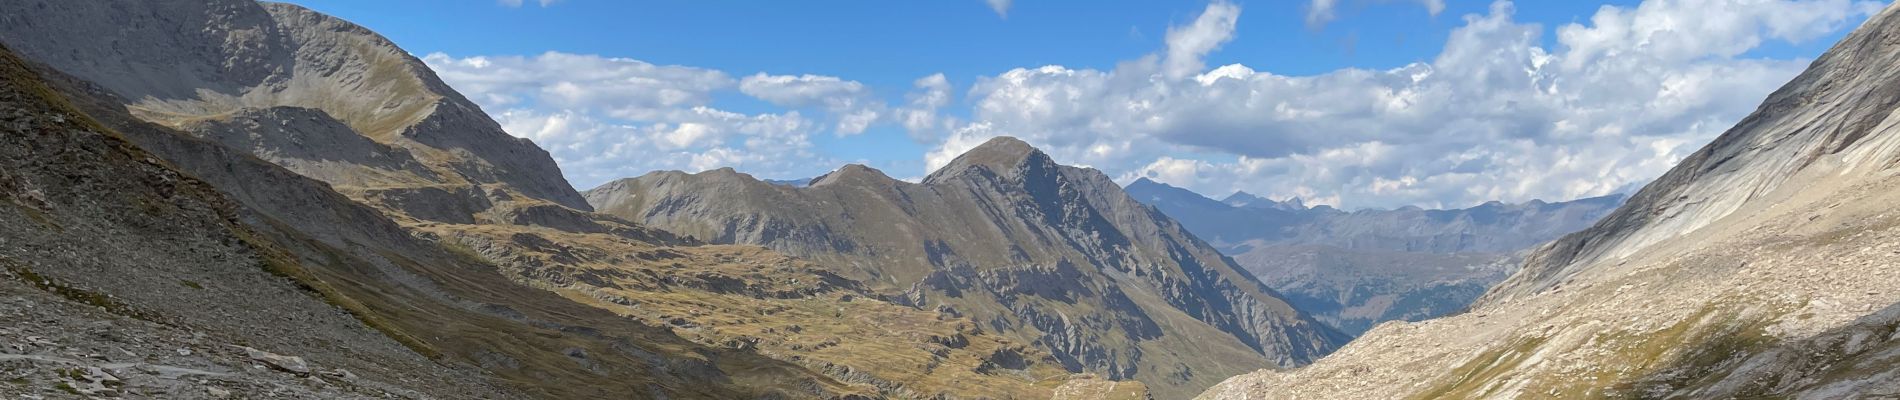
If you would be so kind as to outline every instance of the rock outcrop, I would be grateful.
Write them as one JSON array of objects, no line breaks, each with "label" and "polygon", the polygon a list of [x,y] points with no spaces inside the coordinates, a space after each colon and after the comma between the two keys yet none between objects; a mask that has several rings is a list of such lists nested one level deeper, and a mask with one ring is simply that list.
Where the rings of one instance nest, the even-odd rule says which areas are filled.
[{"label": "rock outcrop", "polygon": [[612,182],[585,193],[599,211],[714,243],[756,244],[815,261],[863,283],[892,301],[923,309],[938,309],[976,319],[987,329],[1039,345],[1072,371],[1097,373],[1111,379],[1137,379],[1164,398],[1189,395],[1231,370],[1300,365],[1327,353],[1345,338],[1296,309],[1165,216],[1131,198],[1099,171],[1059,165],[1032,146],[1012,138],[998,138],[974,149],[917,183],[900,181],[858,164],[816,178],[803,188],[767,183],[725,168],[696,174],[661,172]]},{"label": "rock outcrop", "polygon": [[1768,98],[1759,109],[1636,195],[1597,225],[1536,250],[1522,270],[1479,300],[1468,313],[1419,323],[1385,323],[1324,360],[1296,371],[1265,371],[1234,378],[1203,394],[1203,398],[1526,398],[1865,398],[1890,396],[1900,390],[1896,303],[1900,302],[1900,211],[1900,72],[1900,12],[1890,5],[1821,56],[1804,72]]},{"label": "rock outcrop", "polygon": [[1428,210],[1414,207],[1347,212],[1327,207],[1307,207],[1297,198],[1276,202],[1239,191],[1219,202],[1187,190],[1143,179],[1126,186],[1131,197],[1156,207],[1216,247],[1292,303],[1339,330],[1355,336],[1382,322],[1394,320],[1418,321],[1462,310],[1492,286],[1514,273],[1532,247],[1586,227],[1615,208],[1622,196],[1608,196],[1553,203],[1534,201],[1520,204],[1488,203],[1464,209]]},{"label": "rock outcrop", "polygon": [[[126,2],[85,2],[30,0],[0,3],[0,40],[24,57],[92,83],[127,102],[124,106],[142,119],[177,128],[263,157],[307,176],[323,180],[348,193],[474,188],[483,193],[500,190],[585,211],[589,207],[565,180],[548,154],[530,142],[507,134],[472,103],[448,87],[421,62],[386,39],[362,27],[294,5],[233,0],[169,0]],[[400,210],[407,203],[376,205]]]}]

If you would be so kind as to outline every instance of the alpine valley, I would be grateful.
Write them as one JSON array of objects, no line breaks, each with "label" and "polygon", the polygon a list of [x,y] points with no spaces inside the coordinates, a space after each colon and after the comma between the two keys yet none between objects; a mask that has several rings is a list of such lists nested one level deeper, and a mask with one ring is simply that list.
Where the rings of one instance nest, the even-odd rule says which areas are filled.
[{"label": "alpine valley", "polygon": [[[1900,13],[1880,10],[1734,127],[1634,194],[1479,205],[1460,209],[1340,209],[1237,192],[1221,200],[1146,178],[1088,167],[1064,142],[1010,130],[984,131],[921,177],[900,180],[863,164],[828,163],[792,180],[761,179],[730,166],[578,175],[565,146],[529,140],[485,92],[368,28],[300,5],[245,0],[0,0],[0,395],[7,398],[820,399],[1884,398],[1900,393],[1900,156]],[[1127,63],[1146,79],[1193,83],[1202,57],[1231,38],[1196,36],[1239,6],[1216,0],[1200,18],[1165,31],[1166,53]],[[864,108],[879,125],[930,125],[948,99],[914,94],[906,106]],[[561,0],[479,2],[498,9],[544,12]],[[768,104],[760,74],[723,83]],[[699,96],[635,78],[664,102]],[[786,77],[815,91],[826,76]],[[941,88],[942,74],[914,82],[921,89]],[[1012,1],[982,2],[1004,18]]]}]

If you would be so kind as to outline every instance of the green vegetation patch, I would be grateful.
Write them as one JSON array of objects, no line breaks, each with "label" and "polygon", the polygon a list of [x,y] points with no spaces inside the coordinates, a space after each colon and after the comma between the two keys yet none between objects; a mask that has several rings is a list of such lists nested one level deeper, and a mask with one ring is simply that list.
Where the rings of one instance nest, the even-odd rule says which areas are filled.
[{"label": "green vegetation patch", "polygon": [[57,282],[47,277],[40,275],[25,267],[6,260],[0,260],[6,270],[18,280],[40,290],[55,294],[73,301],[98,307],[115,314],[153,322],[161,322],[158,315],[133,308],[108,296],[99,293],[77,288]]},{"label": "green vegetation patch", "polygon": [[1523,337],[1511,340],[1511,345],[1493,348],[1452,370],[1450,374],[1458,378],[1447,383],[1419,393],[1409,398],[1415,399],[1466,398],[1477,398],[1485,396],[1496,387],[1489,386],[1500,377],[1505,376],[1515,370],[1547,340],[1541,337]]}]

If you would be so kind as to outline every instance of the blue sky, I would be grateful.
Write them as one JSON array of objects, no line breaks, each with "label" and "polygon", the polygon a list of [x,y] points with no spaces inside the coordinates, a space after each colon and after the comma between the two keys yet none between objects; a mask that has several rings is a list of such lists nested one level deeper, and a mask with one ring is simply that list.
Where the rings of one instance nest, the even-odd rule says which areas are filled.
[{"label": "blue sky", "polygon": [[[582,189],[654,168],[695,170],[722,163],[764,178],[809,177],[851,161],[869,164],[899,178],[914,178],[983,137],[1004,134],[1022,137],[1066,163],[1094,166],[1124,181],[1145,176],[1219,197],[1236,190],[1349,207],[1464,206],[1488,200],[1564,199],[1631,190],[1708,140],[1880,5],[1842,0],[1772,1],[1669,0],[1597,2],[1573,1],[1348,0],[1220,2],[1014,1],[1001,11],[984,1],[912,1],[752,2],[558,0],[554,2],[296,0],[299,4],[364,25],[421,57],[519,136],[535,139],[559,158],[571,182]],[[1436,118],[1366,109],[1368,92],[1443,97],[1437,113],[1486,104],[1509,109],[1536,100],[1538,117],[1516,120],[1515,109]],[[1751,84],[1701,83],[1697,103],[1619,121],[1565,110],[1645,106],[1699,73],[1759,79]],[[1447,43],[1460,32],[1468,33],[1455,53],[1536,66],[1540,56],[1561,60],[1525,82],[1448,78],[1497,70],[1454,59]],[[1559,93],[1620,72],[1617,67],[1659,78],[1598,93]],[[1232,63],[1246,66],[1231,89],[1195,77]],[[679,94],[664,98],[591,90],[606,83],[633,82],[626,90]],[[1211,35],[1213,47],[1170,56],[1196,35]],[[1559,30],[1570,23],[1597,35],[1565,42]],[[1448,82],[1392,82],[1424,69]],[[1601,14],[1634,28],[1613,32],[1592,19]],[[1176,58],[1198,67],[1189,74],[1166,73]],[[843,127],[848,114],[868,118],[861,132]],[[1537,162],[1602,164],[1598,167],[1538,168]],[[918,81],[936,74],[947,84],[934,92]],[[598,71],[600,81],[570,82],[563,78]],[[932,92],[947,96],[934,106],[916,102]],[[1690,17],[1722,22],[1678,27]],[[1509,90],[1469,89],[1494,83]],[[1582,44],[1600,51],[1568,52]],[[762,72],[759,87],[745,83]],[[1651,151],[1631,158],[1631,148]]]}]

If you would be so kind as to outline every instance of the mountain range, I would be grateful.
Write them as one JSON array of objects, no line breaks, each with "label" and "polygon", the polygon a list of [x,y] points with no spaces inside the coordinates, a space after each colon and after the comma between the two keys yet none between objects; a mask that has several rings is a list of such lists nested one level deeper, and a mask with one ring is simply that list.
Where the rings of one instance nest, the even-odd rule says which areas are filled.
[{"label": "mountain range", "polygon": [[713,243],[755,244],[814,261],[867,286],[896,303],[972,318],[989,331],[1039,346],[1072,371],[1097,373],[1111,379],[1138,379],[1163,398],[1188,396],[1237,369],[1299,366],[1326,354],[1347,338],[1297,309],[1166,216],[1134,200],[1099,170],[1058,165],[1047,155],[1020,140],[1002,137],[985,142],[914,184],[860,165],[849,165],[814,179],[805,188],[768,183],[726,168],[699,173],[661,172],[611,182],[584,193],[600,212]]},{"label": "mountain range", "polygon": [[856,164],[807,180],[767,181],[726,168],[694,173],[659,171],[577,192],[545,150],[510,134],[409,52],[366,28],[298,6],[245,0],[58,1],[0,1],[0,216],[0,396],[27,398],[689,398],[902,399],[1617,398],[1878,398],[1900,392],[1900,216],[1900,12],[1891,5],[1846,37],[1740,123],[1631,196],[1439,209],[1341,210],[1238,193],[1219,201],[1145,179],[1121,187],[1099,170],[1065,165],[1020,139],[992,138],[914,183]]},{"label": "mountain range", "polygon": [[8,137],[1,212],[7,292],[21,300],[0,308],[9,347],[8,392],[189,398],[274,394],[298,397],[515,398],[835,398],[960,396],[1006,398],[1148,396],[1143,385],[1070,372],[1048,352],[992,333],[970,320],[891,302],[814,264],[757,247],[709,245],[591,211],[543,150],[508,134],[412,56],[367,29],[296,6],[233,0],[112,3],[32,1],[0,2]]},{"label": "mountain range", "polygon": [[1466,209],[1432,210],[1409,207],[1392,210],[1343,211],[1327,206],[1306,207],[1297,197],[1278,202],[1238,191],[1219,202],[1188,190],[1140,178],[1125,187],[1131,196],[1160,210],[1206,241],[1300,308],[1341,331],[1355,336],[1382,322],[1394,320],[1419,321],[1461,310],[1494,285],[1516,271],[1528,249],[1571,232],[1582,230],[1620,204],[1622,196],[1616,195],[1553,203],[1534,201],[1521,204],[1490,202]]}]

